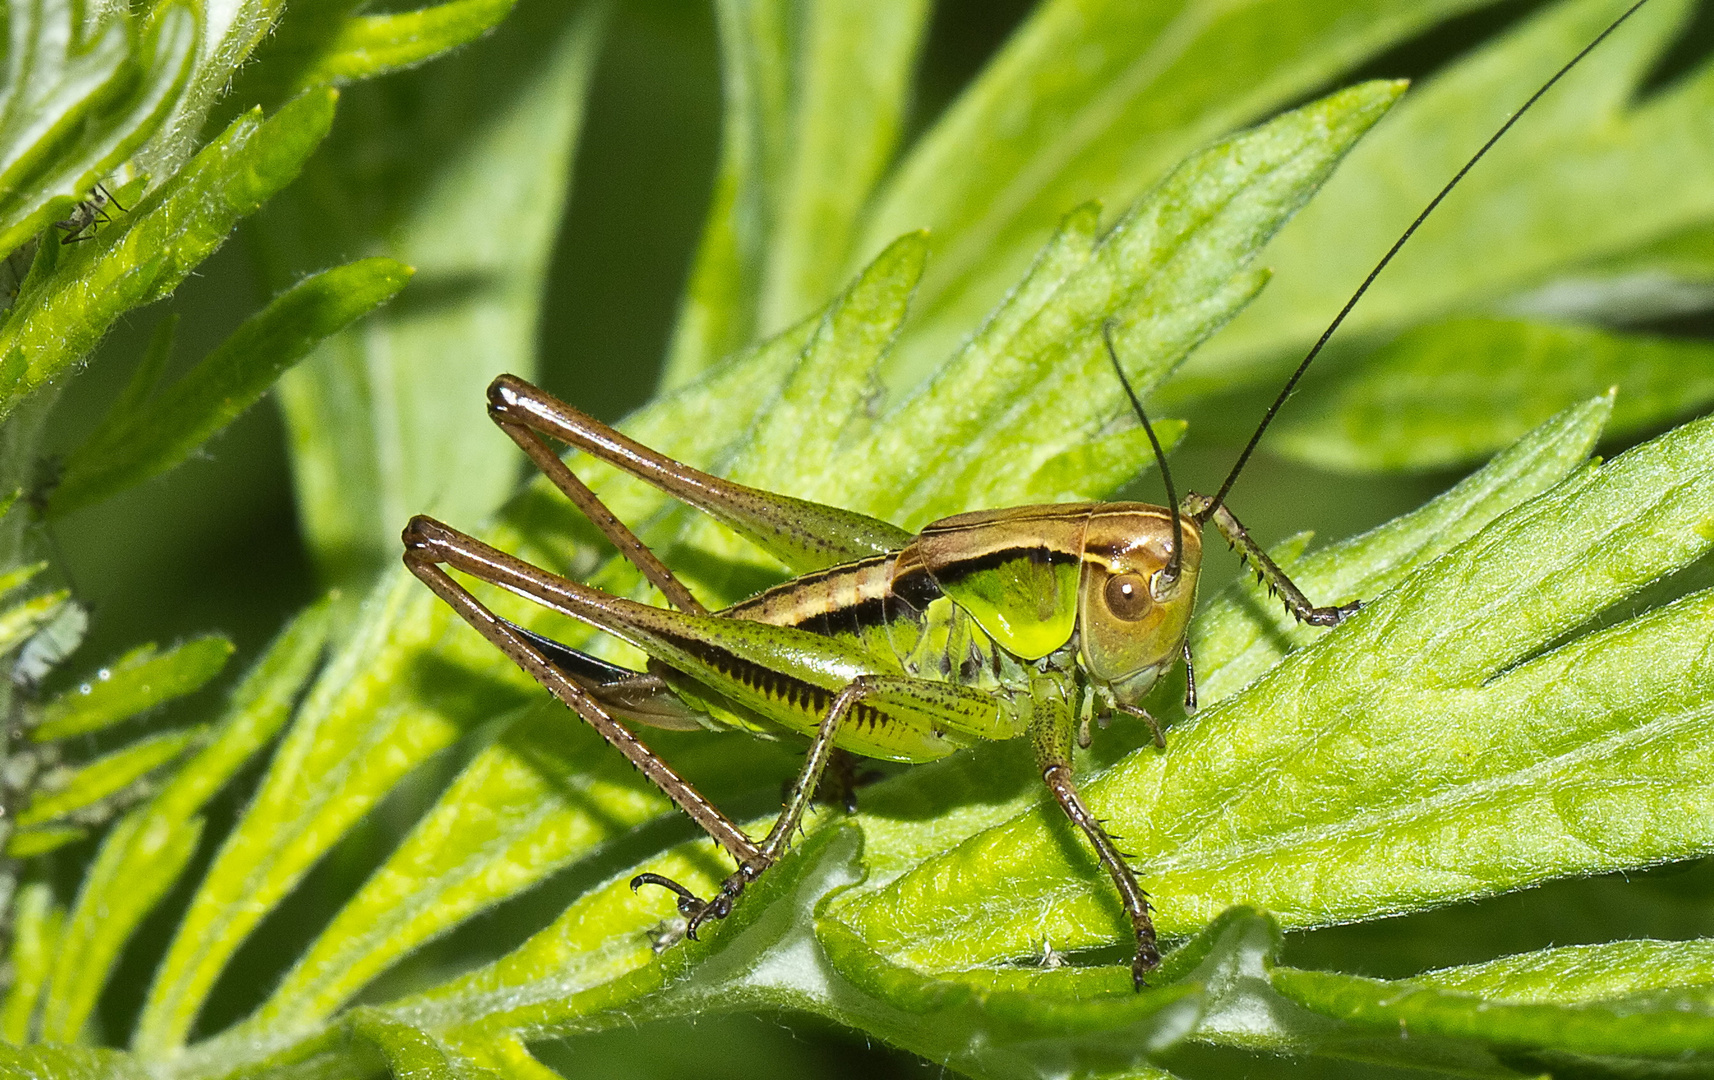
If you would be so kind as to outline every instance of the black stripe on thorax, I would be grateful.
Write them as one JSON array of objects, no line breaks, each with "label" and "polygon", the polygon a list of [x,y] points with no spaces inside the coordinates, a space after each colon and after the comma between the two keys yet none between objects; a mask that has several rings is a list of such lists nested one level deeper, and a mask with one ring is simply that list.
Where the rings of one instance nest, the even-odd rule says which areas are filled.
[{"label": "black stripe on thorax", "polygon": [[942,585],[954,584],[974,574],[994,569],[1011,562],[1026,561],[1039,565],[1071,564],[1080,562],[1081,555],[1040,544],[1028,545],[1017,545],[994,549],[971,557],[953,560],[935,569],[935,576]]},{"label": "black stripe on thorax", "polygon": [[892,595],[919,613],[926,610],[931,603],[943,595],[941,588],[926,568],[919,563],[914,563],[911,568],[895,577],[892,583]]}]

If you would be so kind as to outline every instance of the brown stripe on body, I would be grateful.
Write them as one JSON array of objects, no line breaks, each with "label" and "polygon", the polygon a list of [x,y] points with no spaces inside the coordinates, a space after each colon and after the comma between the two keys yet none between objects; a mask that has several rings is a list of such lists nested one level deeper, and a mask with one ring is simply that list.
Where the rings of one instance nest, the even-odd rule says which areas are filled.
[{"label": "brown stripe on body", "polygon": [[981,531],[999,524],[1016,524],[1028,527],[1032,525],[1051,522],[1078,523],[1087,518],[1092,511],[1110,504],[1088,503],[1067,503],[1063,504],[1040,504],[967,512],[940,519],[925,526],[918,539],[958,535]]}]

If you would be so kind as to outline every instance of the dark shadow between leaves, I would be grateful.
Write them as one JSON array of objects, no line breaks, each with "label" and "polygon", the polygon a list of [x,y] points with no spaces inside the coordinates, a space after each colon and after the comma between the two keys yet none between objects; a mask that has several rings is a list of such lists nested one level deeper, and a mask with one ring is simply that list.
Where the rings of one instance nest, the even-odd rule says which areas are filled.
[{"label": "dark shadow between leaves", "polygon": [[1287,934],[1282,964],[1388,979],[1408,978],[1428,970],[1482,962],[1509,955],[1560,946],[1642,938],[1685,941],[1714,935],[1714,858],[1700,858],[1644,870],[1549,882],[1533,888],[1409,915]]},{"label": "dark shadow between leaves", "polygon": [[413,318],[443,310],[461,308],[483,294],[500,292],[508,283],[498,272],[475,270],[448,273],[427,272],[418,274],[390,303],[389,309],[396,318]]},{"label": "dark shadow between leaves", "polygon": [[533,704],[538,698],[526,688],[454,662],[434,653],[420,652],[412,656],[403,680],[410,696],[446,718],[465,723],[468,731],[480,723],[484,723]]},{"label": "dark shadow between leaves", "polygon": [[955,807],[978,803],[996,805],[1013,801],[1027,788],[1039,789],[1045,798],[1046,792],[1025,739],[996,743],[985,743],[959,752],[937,762],[912,766],[899,775],[862,790],[858,796],[861,815],[903,822],[918,822],[936,819]]}]

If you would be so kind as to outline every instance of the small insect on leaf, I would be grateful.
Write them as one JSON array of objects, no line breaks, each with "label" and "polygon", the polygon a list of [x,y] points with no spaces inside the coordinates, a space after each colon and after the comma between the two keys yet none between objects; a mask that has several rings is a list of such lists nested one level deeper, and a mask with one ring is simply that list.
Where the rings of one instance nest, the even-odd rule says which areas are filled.
[{"label": "small insect on leaf", "polygon": [[126,209],[103,184],[97,183],[85,199],[75,204],[66,218],[54,223],[54,227],[62,232],[61,243],[72,243],[93,239],[101,226],[113,220],[108,208],[124,213]]}]

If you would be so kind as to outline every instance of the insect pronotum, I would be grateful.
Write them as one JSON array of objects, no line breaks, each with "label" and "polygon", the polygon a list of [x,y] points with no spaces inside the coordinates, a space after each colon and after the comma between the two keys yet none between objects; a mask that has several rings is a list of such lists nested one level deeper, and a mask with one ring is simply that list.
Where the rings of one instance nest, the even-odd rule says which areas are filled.
[{"label": "insect pronotum", "polygon": [[[1195,703],[1186,632],[1196,597],[1203,527],[1212,522],[1302,622],[1332,628],[1360,606],[1317,606],[1271,561],[1225,504],[1227,496],[1279,408],[1369,286],[1449,192],[1535,102],[1648,0],[1638,0],[1525,102],[1428,204],[1362,282],[1282,388],[1214,496],[1176,497],[1159,442],[1113,351],[1109,325],[1097,326],[1161,468],[1169,505],[1098,503],[1026,506],[961,514],[932,523],[915,536],[873,518],[728,482],[656,453],[514,376],[502,375],[489,388],[489,415],[677,610],[638,603],[550,573],[423,515],[403,530],[405,565],[475,629],[598,731],[729,853],[738,867],[708,900],[660,874],[639,874],[631,886],[656,885],[675,892],[691,939],[706,920],[724,918],[745,888],[782,857],[835,752],[910,762],[932,760],[982,740],[1029,737],[1048,791],[1089,842],[1112,879],[1134,928],[1133,981],[1139,988],[1159,957],[1148,898],[1131,866],[1080,797],[1071,769],[1073,741],[1087,742],[1089,715],[1122,712],[1145,718],[1141,697],[1180,658],[1187,668],[1187,706]],[[774,550],[813,550],[821,567],[712,614],[550,448],[544,436],[595,456]],[[645,745],[625,723],[667,728],[727,727],[806,736],[809,750],[771,831],[756,842]],[[447,573],[448,567],[527,598],[635,645],[650,657],[644,672],[617,667],[500,619]]]}]

